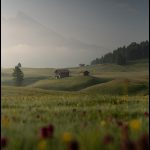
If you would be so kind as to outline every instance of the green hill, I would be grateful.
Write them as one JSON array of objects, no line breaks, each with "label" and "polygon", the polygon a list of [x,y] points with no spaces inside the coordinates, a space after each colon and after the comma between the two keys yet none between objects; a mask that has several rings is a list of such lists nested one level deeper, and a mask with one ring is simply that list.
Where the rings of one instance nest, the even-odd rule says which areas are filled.
[{"label": "green hill", "polygon": [[[145,60],[130,61],[128,65],[124,66],[117,65],[113,64],[103,64],[88,66],[83,67],[69,68],[71,77],[67,78],[59,79],[55,79],[54,76],[54,68],[23,68],[24,75],[25,77],[23,86],[29,88],[35,88],[47,90],[66,91],[79,91],[81,90],[89,92],[108,94],[123,94],[124,85],[124,81],[129,80],[129,88],[128,92],[131,94],[136,94],[141,93],[145,94],[149,92],[148,91],[149,73],[148,69],[149,67],[149,61],[145,59]],[[4,86],[15,86],[12,76],[13,69],[9,68],[10,69],[4,69],[4,67],[1,71],[1,85]],[[86,70],[90,71],[90,76],[86,77],[82,76],[80,72],[84,70]]]},{"label": "green hill", "polygon": [[149,86],[148,82],[144,81],[135,80],[121,79],[115,79],[117,80],[113,80],[106,83],[99,84],[83,89],[82,92],[84,92],[94,94],[113,95],[148,95],[149,91],[148,92]]},{"label": "green hill", "polygon": [[70,91],[77,91],[93,85],[106,82],[110,79],[100,78],[93,77],[87,76],[89,77],[79,76],[74,76],[76,77],[71,77],[60,79],[49,79],[37,81],[37,82],[28,86],[29,87],[35,88],[39,88],[49,90],[53,90]]}]

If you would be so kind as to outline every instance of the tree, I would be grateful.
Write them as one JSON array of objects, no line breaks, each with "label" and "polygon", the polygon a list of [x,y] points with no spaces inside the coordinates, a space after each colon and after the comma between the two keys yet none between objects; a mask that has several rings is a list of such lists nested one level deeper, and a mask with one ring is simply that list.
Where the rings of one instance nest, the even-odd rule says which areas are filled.
[{"label": "tree", "polygon": [[117,64],[120,65],[126,65],[126,59],[124,55],[123,57],[123,55],[119,53],[117,56]]},{"label": "tree", "polygon": [[21,63],[19,61],[18,66],[19,67],[21,67]]},{"label": "tree", "polygon": [[16,66],[15,67],[14,71],[13,69],[13,74],[12,75],[14,78],[15,82],[17,86],[21,86],[23,82],[24,78],[24,75],[19,64]]},{"label": "tree", "polygon": [[98,58],[92,61],[91,64],[108,63],[113,63],[121,65],[125,65],[130,61],[132,61],[140,59],[146,59],[148,58],[149,60],[149,41],[144,41],[140,43],[139,44],[135,42],[132,42],[129,46],[125,47],[127,46],[120,47],[115,50],[111,53],[110,52],[106,54],[100,58]]}]

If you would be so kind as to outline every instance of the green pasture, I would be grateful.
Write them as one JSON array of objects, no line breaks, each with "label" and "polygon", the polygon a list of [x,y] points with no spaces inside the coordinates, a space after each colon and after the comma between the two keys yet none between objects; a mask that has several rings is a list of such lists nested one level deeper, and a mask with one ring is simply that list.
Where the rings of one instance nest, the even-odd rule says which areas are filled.
[{"label": "green pasture", "polygon": [[[128,126],[129,130],[128,132],[130,141],[137,146],[139,138],[149,132],[149,117],[144,113],[149,113],[149,82],[148,61],[144,60],[137,62],[131,62],[126,66],[122,66],[106,64],[102,65],[88,66],[81,68],[70,68],[71,73],[71,77],[60,79],[54,79],[54,69],[44,68],[22,68],[25,76],[24,85],[21,87],[16,87],[11,75],[13,69],[1,69],[1,75],[2,79],[1,84],[1,137],[5,137],[7,139],[6,150],[67,150],[69,145],[65,140],[73,140],[77,142],[80,150],[120,150],[122,145],[123,139],[125,133],[122,133],[122,129],[124,125]],[[54,127],[53,137],[41,139],[40,134],[41,129],[51,123]],[[86,69],[90,71],[90,76],[86,77],[82,76],[81,71]],[[111,136],[111,141],[104,139],[107,135]],[[122,126],[118,125],[118,122],[122,122]],[[69,134],[71,136],[64,137],[65,134]]]}]

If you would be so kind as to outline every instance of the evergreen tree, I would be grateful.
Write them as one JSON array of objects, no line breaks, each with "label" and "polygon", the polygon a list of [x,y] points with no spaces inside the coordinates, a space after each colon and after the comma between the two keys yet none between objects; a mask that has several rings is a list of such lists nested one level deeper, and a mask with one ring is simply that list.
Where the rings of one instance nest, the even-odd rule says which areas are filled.
[{"label": "evergreen tree", "polygon": [[21,63],[18,63],[18,67],[21,67]]},{"label": "evergreen tree", "polygon": [[15,83],[17,86],[21,86],[23,82],[24,79],[24,75],[19,64],[16,66],[15,65],[15,70],[14,68],[12,76],[14,77]]},{"label": "evergreen tree", "polygon": [[117,64],[120,65],[126,65],[126,59],[124,55],[120,54],[118,54],[117,59]]}]

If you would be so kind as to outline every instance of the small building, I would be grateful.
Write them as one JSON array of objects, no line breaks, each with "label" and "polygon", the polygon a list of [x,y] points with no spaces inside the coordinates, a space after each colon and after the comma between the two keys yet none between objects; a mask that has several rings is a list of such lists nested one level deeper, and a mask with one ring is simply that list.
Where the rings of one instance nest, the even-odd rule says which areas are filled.
[{"label": "small building", "polygon": [[79,67],[84,67],[86,65],[84,64],[79,64]]},{"label": "small building", "polygon": [[55,70],[55,76],[56,78],[60,78],[69,77],[69,70],[67,69],[59,69]]},{"label": "small building", "polygon": [[89,76],[90,72],[86,70],[86,71],[83,72],[84,77],[85,76]]}]

